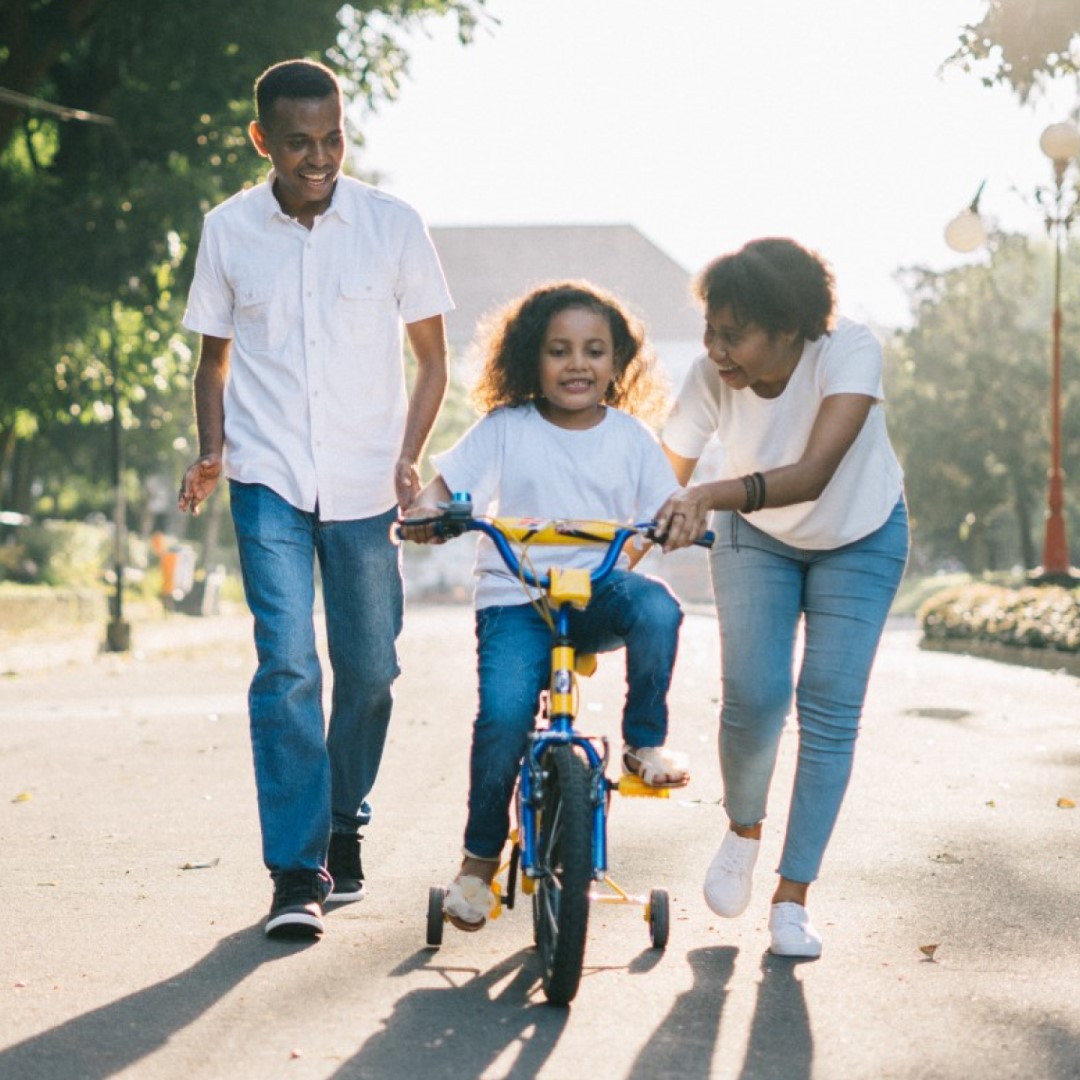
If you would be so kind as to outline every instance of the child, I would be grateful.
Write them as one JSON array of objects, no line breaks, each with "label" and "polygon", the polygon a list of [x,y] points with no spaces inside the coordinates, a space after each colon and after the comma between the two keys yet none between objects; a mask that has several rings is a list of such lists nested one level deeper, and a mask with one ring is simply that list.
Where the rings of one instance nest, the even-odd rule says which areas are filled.
[{"label": "child", "polygon": [[[472,398],[485,414],[452,449],[433,457],[437,473],[405,516],[426,516],[453,492],[470,492],[477,509],[505,516],[601,519],[628,522],[650,518],[679,487],[656,439],[632,413],[651,416],[665,401],[641,327],[615,298],[586,282],[558,282],[540,287],[501,311],[485,342],[483,370]],[[483,927],[492,901],[490,886],[509,832],[509,809],[519,768],[549,674],[550,630],[516,577],[510,574],[490,539],[481,536],[477,551],[475,594],[480,706],[474,725],[463,863],[445,898],[445,910],[454,925],[465,931]],[[689,779],[685,755],[666,750],[667,700],[682,616],[680,605],[662,581],[629,571],[628,557],[596,588],[587,610],[573,613],[570,627],[583,654],[627,648],[627,693],[622,721],[624,767],[656,787],[683,787]],[[594,568],[602,557],[602,547],[532,547],[531,560],[541,574],[552,565]],[[406,531],[409,539],[431,540],[431,528],[418,526]]]}]

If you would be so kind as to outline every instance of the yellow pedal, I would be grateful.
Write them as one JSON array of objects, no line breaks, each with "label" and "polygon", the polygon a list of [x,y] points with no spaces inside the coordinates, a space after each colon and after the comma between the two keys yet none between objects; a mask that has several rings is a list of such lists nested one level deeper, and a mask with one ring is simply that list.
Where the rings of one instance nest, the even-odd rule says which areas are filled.
[{"label": "yellow pedal", "polygon": [[596,654],[577,654],[575,657],[575,672],[582,677],[588,677],[593,675],[597,669],[598,665],[598,660]]},{"label": "yellow pedal", "polygon": [[499,918],[503,912],[502,891],[501,885],[498,881],[493,881],[490,887],[494,897],[489,913],[489,918],[493,920]]},{"label": "yellow pedal", "polygon": [[531,878],[526,875],[522,875],[521,880],[521,890],[524,895],[532,895],[535,890],[535,879]]},{"label": "yellow pedal", "polygon": [[617,789],[620,795],[631,797],[669,798],[671,789],[654,787],[647,784],[638,776],[625,772],[618,781]]}]

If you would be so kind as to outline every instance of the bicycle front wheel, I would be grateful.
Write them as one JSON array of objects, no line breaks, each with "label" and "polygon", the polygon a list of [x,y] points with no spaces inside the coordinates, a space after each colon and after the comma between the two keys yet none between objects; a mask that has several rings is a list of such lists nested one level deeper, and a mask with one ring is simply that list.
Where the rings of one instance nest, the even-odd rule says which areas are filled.
[{"label": "bicycle front wheel", "polygon": [[537,850],[540,873],[533,896],[536,941],[543,968],[543,988],[548,1001],[558,1005],[568,1004],[576,994],[581,976],[589,910],[589,894],[592,872],[591,816],[587,767],[570,745],[560,745],[550,749],[544,756],[544,782]]}]

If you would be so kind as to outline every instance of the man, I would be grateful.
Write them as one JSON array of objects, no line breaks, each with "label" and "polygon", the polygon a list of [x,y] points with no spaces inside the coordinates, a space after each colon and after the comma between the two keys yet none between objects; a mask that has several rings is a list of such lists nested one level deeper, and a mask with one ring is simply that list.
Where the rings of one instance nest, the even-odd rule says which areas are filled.
[{"label": "man", "polygon": [[[255,149],[273,165],[266,182],[237,194],[206,215],[184,326],[202,336],[194,387],[200,456],[184,473],[178,507],[194,512],[226,475],[247,601],[254,617],[258,667],[248,697],[264,860],[274,881],[274,899],[264,930],[271,937],[318,937],[325,902],[361,899],[364,888],[359,829],[371,819],[368,796],[378,771],[391,710],[403,603],[399,553],[389,537],[392,522],[419,491],[418,461],[443,399],[448,375],[443,315],[453,307],[436,254],[420,215],[400,201],[341,174],[346,146],[339,84],[328,67],[297,59],[270,67],[256,82],[257,117],[248,130]],[[315,559],[320,565],[333,693],[329,729],[324,728],[322,677],[313,625]],[[418,364],[414,386],[407,394],[402,361],[402,322]]]}]

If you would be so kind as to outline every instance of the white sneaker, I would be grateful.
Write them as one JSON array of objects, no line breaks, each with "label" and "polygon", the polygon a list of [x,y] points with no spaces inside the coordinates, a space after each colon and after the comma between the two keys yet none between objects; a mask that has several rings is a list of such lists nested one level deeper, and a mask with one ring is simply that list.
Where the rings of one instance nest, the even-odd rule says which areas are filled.
[{"label": "white sneaker", "polygon": [[705,901],[713,912],[723,917],[731,918],[742,914],[748,906],[751,895],[753,870],[759,853],[760,840],[742,837],[729,828],[707,871],[704,887]]},{"label": "white sneaker", "polygon": [[777,955],[793,957],[816,958],[822,954],[822,938],[811,922],[807,910],[803,905],[793,902],[781,902],[772,905],[769,920],[769,928],[771,935],[770,951]]}]

